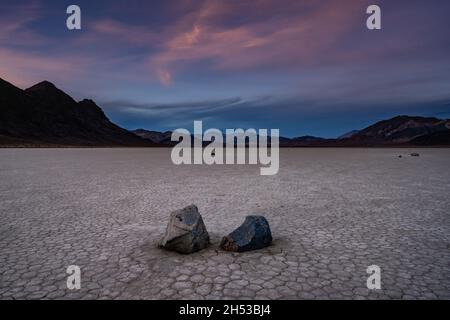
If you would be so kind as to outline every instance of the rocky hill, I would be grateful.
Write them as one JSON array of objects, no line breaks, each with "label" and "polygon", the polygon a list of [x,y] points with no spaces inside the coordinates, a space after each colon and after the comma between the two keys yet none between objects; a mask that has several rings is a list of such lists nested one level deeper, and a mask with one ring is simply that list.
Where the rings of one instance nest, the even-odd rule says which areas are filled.
[{"label": "rocky hill", "polygon": [[49,82],[45,81],[35,85],[25,90],[21,90],[8,82],[0,79],[0,146],[154,146],[152,142],[141,138],[111,122],[106,116],[100,107],[92,100],[85,100],[78,102]]}]

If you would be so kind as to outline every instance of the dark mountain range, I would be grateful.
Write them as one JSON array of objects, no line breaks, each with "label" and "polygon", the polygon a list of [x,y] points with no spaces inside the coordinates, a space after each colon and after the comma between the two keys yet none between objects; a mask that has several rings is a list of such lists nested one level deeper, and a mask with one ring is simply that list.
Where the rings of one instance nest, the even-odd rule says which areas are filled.
[{"label": "dark mountain range", "polygon": [[149,140],[154,143],[166,144],[176,144],[176,142],[174,143],[171,140],[171,136],[172,132],[170,131],[163,132],[144,130],[146,129],[138,129],[130,131],[132,132],[132,133],[145,139]]},{"label": "dark mountain range", "polygon": [[[18,88],[0,78],[0,146],[134,146],[138,147],[165,146],[170,146],[177,143],[171,141],[171,131],[161,132],[140,129],[130,132],[112,123],[94,101],[86,99],[78,102],[49,82],[45,81],[24,90]],[[289,147],[378,147],[401,146],[450,146],[450,120],[445,120],[428,117],[397,116],[391,119],[380,121],[364,129],[352,131],[336,139],[328,139],[310,136],[304,136],[293,138],[280,137],[280,146]]]},{"label": "dark mountain range", "polygon": [[415,139],[428,136],[426,140],[431,142],[435,140],[433,137],[438,133],[447,132],[450,130],[450,120],[444,120],[428,117],[397,116],[391,119],[378,122],[360,131],[349,138],[350,140],[359,141],[364,144],[397,144],[410,143],[414,144]]},{"label": "dark mountain range", "polygon": [[364,129],[352,131],[336,139],[326,139],[320,141],[298,143],[294,146],[348,147],[379,147],[402,146],[450,146],[450,120],[444,120],[430,117],[406,116],[398,116],[387,120],[380,121]]},{"label": "dark mountain range", "polygon": [[[399,116],[391,119],[378,122],[362,130],[354,130],[343,135],[336,139],[328,139],[311,136],[304,136],[293,138],[280,137],[280,146],[285,147],[378,147],[401,146],[450,146],[450,120],[444,120],[432,118],[403,116]],[[173,145],[174,143],[170,141],[171,131],[164,133],[140,129],[133,131],[138,135],[151,141],[168,145]]]},{"label": "dark mountain range", "polygon": [[[130,131],[137,135],[152,142],[166,145],[171,146],[176,145],[178,142],[171,141],[171,137],[172,133],[171,131],[162,132],[145,130],[146,129],[138,129]],[[283,137],[279,137],[280,144],[287,143],[292,140],[291,139]],[[193,145],[195,140],[194,135],[191,135],[191,145]],[[202,144],[204,146],[208,145],[210,142],[203,141]],[[226,138],[226,134],[223,134],[223,140],[225,144]],[[307,137],[310,138],[321,139],[323,138]],[[268,137],[268,141],[270,144],[270,137]],[[248,139],[245,144],[248,145]],[[301,137],[297,139],[304,138]]]},{"label": "dark mountain range", "polygon": [[5,81],[0,78],[0,145],[5,146],[153,146],[154,144],[133,134],[111,122],[93,100],[85,100],[78,102],[49,82],[45,81],[25,90],[20,89]]}]

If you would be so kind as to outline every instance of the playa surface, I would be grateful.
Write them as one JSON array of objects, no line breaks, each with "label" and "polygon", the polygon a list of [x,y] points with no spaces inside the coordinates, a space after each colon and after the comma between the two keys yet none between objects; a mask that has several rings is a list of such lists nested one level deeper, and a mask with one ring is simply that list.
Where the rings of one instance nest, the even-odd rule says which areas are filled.
[{"label": "playa surface", "polygon": [[[280,172],[274,176],[260,176],[258,165],[196,166],[175,166],[170,162],[170,149],[0,149],[0,299],[227,299],[381,299],[450,299],[450,149],[281,149]],[[191,204],[197,204],[213,241],[209,248],[190,256],[158,250],[157,243],[164,233],[170,212]],[[244,253],[228,253],[217,248],[221,237],[240,225],[248,214],[264,214],[271,225],[274,241],[270,248]],[[69,291],[66,286],[68,265],[78,265],[81,269],[81,290]],[[381,269],[381,290],[368,290],[366,268],[377,264]],[[409,157],[410,152],[420,152],[420,157]]]}]

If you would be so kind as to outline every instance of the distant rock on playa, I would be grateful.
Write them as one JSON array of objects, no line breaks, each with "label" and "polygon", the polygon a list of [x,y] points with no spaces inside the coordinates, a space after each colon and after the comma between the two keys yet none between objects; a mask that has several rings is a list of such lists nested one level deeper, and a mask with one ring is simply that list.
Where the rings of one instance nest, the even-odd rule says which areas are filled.
[{"label": "distant rock on playa", "polygon": [[160,248],[185,254],[196,252],[208,246],[210,239],[204,223],[198,209],[194,204],[183,209],[172,212],[170,218],[165,234],[159,245]]},{"label": "distant rock on playa", "polygon": [[268,221],[262,216],[247,216],[243,224],[231,233],[223,238],[220,245],[221,248],[227,251],[241,252],[260,249],[269,246],[272,241],[272,237],[270,227]]}]

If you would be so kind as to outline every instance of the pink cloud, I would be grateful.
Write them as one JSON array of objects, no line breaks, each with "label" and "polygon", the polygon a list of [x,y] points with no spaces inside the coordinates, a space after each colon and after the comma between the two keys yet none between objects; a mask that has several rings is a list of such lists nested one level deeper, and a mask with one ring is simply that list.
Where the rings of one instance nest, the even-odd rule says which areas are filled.
[{"label": "pink cloud", "polygon": [[[127,24],[112,20],[102,20],[95,23],[89,36],[83,36],[82,42],[102,43],[107,36],[126,44],[138,45],[151,51],[147,63],[151,73],[164,85],[170,85],[174,79],[174,75],[188,69],[199,62],[207,61],[211,70],[222,71],[236,71],[257,68],[264,70],[268,68],[294,68],[322,63],[332,47],[338,41],[357,23],[362,23],[365,12],[360,0],[349,0],[344,3],[333,1],[283,1],[282,5],[277,1],[269,0],[241,1],[196,1],[184,0],[172,10],[184,12],[172,24],[168,24],[157,33],[145,27]],[[229,21],[242,16],[248,16],[253,18],[233,25]]]},{"label": "pink cloud", "polygon": [[[344,4],[330,1],[318,5],[311,2],[302,3],[295,1],[290,3],[290,11],[277,15],[270,15],[272,11],[276,10],[277,2],[271,1],[260,1],[252,7],[248,6],[244,8],[237,2],[207,1],[201,9],[187,15],[172,28],[162,35],[163,39],[160,52],[149,57],[149,64],[151,68],[159,73],[164,70],[172,75],[199,61],[209,61],[212,69],[226,71],[236,71],[254,68],[280,67],[295,68],[301,66],[317,64],[328,54],[328,50],[360,20],[357,10],[362,6],[355,5],[358,1],[349,1]],[[222,22],[234,12],[239,12],[238,9],[252,10],[253,8],[264,18],[235,26],[228,26]],[[309,15],[299,16],[303,9],[308,9]],[[364,17],[364,11],[360,11],[360,16]]]},{"label": "pink cloud", "polygon": [[[197,63],[206,62],[202,66],[213,72],[233,72],[253,69],[264,70],[276,68],[286,70],[323,63],[330,59],[330,52],[335,44],[346,35],[349,30],[362,21],[365,13],[359,0],[349,0],[344,3],[335,1],[306,1],[286,0],[281,3],[274,0],[232,1],[213,0],[205,1],[183,0],[171,8],[177,18],[157,32],[141,25],[128,24],[109,19],[96,21],[85,30],[83,36],[67,42],[59,54],[60,58],[36,56],[24,51],[16,53],[3,49],[2,73],[16,69],[15,75],[26,74],[25,68],[53,71],[57,71],[71,67],[61,56],[70,51],[76,52],[78,59],[100,60],[97,64],[101,65],[118,59],[115,49],[123,49],[129,46],[138,46],[148,51],[146,61],[136,61],[141,65],[135,69],[148,68],[152,78],[167,86],[176,81],[176,75],[199,65]],[[0,21],[0,41],[14,38],[18,41],[32,45],[35,38],[42,45],[46,40],[24,27],[39,18],[39,6],[34,5],[23,11],[19,18]],[[127,62],[127,57],[122,57],[123,65],[117,68],[131,66],[132,62]],[[95,61],[77,64],[78,68],[94,65]],[[98,51],[99,47],[104,49],[99,59]]]}]

